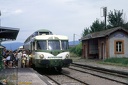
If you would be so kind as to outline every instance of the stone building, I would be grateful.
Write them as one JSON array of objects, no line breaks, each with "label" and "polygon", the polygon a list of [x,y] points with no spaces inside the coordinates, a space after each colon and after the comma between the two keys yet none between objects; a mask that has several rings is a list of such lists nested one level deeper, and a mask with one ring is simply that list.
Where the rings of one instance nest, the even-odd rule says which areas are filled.
[{"label": "stone building", "polygon": [[106,30],[102,31],[89,34],[82,38],[81,37],[82,45],[82,54],[83,58],[87,58],[85,59],[91,58],[104,59],[114,57],[128,57],[128,30],[125,29],[121,27],[115,27],[117,28],[113,28]]}]

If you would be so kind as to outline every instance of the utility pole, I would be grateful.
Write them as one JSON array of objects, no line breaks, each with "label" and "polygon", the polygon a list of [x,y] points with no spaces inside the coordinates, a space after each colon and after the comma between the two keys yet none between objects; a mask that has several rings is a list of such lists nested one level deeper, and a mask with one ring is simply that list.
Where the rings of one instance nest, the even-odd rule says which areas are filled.
[{"label": "utility pole", "polygon": [[105,25],[105,31],[107,29],[106,26],[106,21],[107,11],[107,7],[104,7],[103,9],[103,13]]},{"label": "utility pole", "polygon": [[80,37],[81,37],[81,36],[77,34],[73,34],[73,44],[75,47],[76,43],[75,44],[76,40],[75,42],[76,35]]},{"label": "utility pole", "polygon": [[75,47],[75,34],[73,34],[73,44]]},{"label": "utility pole", "polygon": [[0,11],[0,27],[1,25],[1,9]]}]

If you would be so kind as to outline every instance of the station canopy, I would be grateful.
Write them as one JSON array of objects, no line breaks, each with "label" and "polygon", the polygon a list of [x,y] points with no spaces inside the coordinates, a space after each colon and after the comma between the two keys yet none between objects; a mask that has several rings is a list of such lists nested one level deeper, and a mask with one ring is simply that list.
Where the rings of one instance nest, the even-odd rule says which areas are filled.
[{"label": "station canopy", "polygon": [[12,40],[16,40],[16,38],[19,32],[19,28],[18,28],[4,27],[0,26],[0,40],[3,41]]}]

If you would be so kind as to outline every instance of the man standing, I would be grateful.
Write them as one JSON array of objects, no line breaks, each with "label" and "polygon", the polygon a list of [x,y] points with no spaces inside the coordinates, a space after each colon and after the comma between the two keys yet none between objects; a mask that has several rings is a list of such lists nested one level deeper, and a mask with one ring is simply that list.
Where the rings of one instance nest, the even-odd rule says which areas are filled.
[{"label": "man standing", "polygon": [[18,68],[21,68],[21,65],[22,53],[21,51],[18,51],[17,58],[18,56]]}]

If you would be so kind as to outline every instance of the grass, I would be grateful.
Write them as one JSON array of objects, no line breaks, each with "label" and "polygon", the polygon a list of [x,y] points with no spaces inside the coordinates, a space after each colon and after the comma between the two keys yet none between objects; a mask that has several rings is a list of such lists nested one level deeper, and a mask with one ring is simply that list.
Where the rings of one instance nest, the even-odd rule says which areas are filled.
[{"label": "grass", "polygon": [[124,58],[111,58],[107,59],[102,62],[99,63],[112,65],[124,66],[128,66],[128,58],[122,57]]},{"label": "grass", "polygon": [[93,62],[101,64],[108,65],[121,66],[128,67],[128,58],[124,57],[120,58],[115,57],[117,58],[110,58],[103,60],[105,61],[100,60],[90,59],[82,59],[82,57],[80,57],[72,53],[71,55],[71,59],[75,62]]}]

